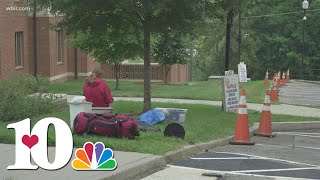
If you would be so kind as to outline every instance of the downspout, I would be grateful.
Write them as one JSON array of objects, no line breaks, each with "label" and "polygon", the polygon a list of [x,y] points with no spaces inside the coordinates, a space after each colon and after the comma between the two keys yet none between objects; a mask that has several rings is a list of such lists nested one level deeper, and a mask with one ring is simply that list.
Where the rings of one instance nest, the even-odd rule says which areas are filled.
[{"label": "downspout", "polygon": [[34,58],[33,56],[34,66],[34,76],[37,77],[38,73],[37,69],[38,65],[37,60],[37,30],[36,13],[36,0],[34,0],[33,5],[33,19],[32,17],[33,21],[33,45],[34,49],[33,47],[34,52],[33,50]]}]

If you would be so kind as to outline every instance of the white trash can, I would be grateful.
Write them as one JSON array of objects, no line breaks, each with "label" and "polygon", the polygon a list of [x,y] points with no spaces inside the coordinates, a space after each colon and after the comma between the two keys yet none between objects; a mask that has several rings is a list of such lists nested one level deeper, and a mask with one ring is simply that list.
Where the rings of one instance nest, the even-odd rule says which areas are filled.
[{"label": "white trash can", "polygon": [[100,114],[112,114],[113,112],[113,108],[111,107],[92,107],[92,112]]},{"label": "white trash can", "polygon": [[74,120],[78,113],[83,112],[92,112],[92,103],[90,102],[85,102],[77,103],[69,102],[70,116],[70,128],[73,129],[73,124]]}]

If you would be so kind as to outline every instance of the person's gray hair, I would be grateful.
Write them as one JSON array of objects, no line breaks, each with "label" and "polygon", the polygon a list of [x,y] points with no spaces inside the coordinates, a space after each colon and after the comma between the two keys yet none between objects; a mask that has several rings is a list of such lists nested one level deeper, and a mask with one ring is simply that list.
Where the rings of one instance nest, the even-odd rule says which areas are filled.
[{"label": "person's gray hair", "polygon": [[96,77],[102,78],[103,74],[103,70],[102,72],[101,68],[96,68],[91,72],[93,73],[97,76]]}]

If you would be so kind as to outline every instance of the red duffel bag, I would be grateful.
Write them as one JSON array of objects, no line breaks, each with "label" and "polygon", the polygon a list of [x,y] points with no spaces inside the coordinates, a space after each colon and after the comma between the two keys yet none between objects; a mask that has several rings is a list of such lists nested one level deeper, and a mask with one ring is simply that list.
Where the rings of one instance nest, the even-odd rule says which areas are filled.
[{"label": "red duffel bag", "polygon": [[77,134],[84,135],[91,134],[110,137],[122,138],[122,137],[130,139],[134,139],[135,136],[139,136],[138,126],[138,122],[136,119],[124,114],[118,114],[114,115],[108,114],[104,114],[90,113],[80,112],[74,120],[74,132]]}]

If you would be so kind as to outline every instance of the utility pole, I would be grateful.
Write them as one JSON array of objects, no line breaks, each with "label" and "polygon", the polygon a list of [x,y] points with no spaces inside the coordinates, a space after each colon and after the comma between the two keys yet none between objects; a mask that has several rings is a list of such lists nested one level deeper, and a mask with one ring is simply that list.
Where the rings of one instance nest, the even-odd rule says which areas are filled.
[{"label": "utility pole", "polygon": [[227,17],[227,21],[226,38],[226,43],[225,60],[225,71],[228,71],[229,69],[230,59],[231,43],[231,29],[233,24],[234,12],[235,10],[233,9],[229,11]]},{"label": "utility pole", "polygon": [[239,11],[239,24],[238,37],[237,42],[238,40],[238,65],[241,61],[241,37],[242,39],[241,30],[241,11]]},{"label": "utility pole", "polygon": [[301,68],[301,78],[303,81],[304,78],[303,76],[304,72],[303,74],[304,68],[304,63],[305,49],[305,20],[303,20],[303,38],[302,49],[302,53]]}]

